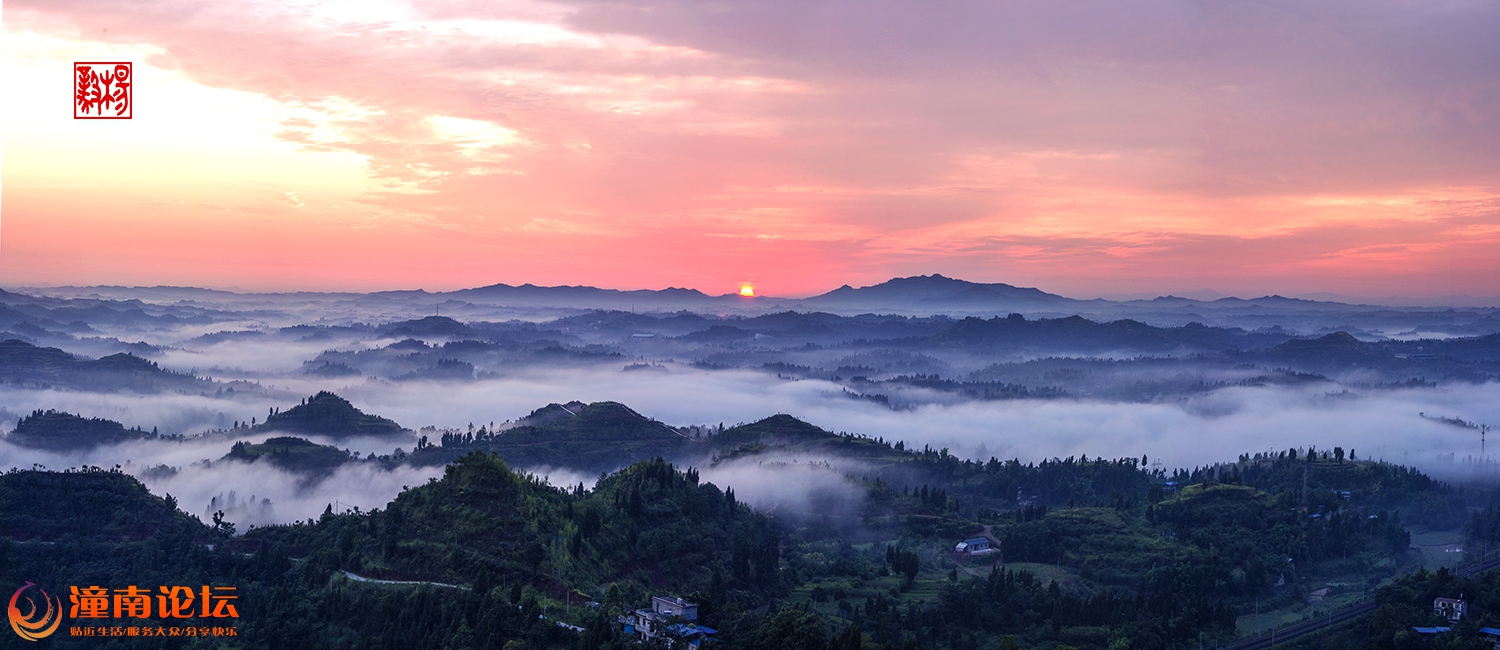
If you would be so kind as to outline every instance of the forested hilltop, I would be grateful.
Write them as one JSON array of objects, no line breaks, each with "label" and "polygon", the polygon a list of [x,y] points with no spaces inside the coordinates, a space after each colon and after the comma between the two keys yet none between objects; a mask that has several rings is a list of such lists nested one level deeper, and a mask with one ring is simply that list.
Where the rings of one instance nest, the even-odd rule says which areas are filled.
[{"label": "forested hilltop", "polygon": [[[653,458],[602,477],[596,485],[552,486],[483,451],[461,455],[433,482],[406,489],[382,510],[326,512],[316,520],[238,531],[226,521],[204,524],[117,470],[12,471],[0,477],[0,579],[66,591],[66,585],[225,584],[240,587],[240,637],[214,640],[214,647],[273,648],[624,648],[636,644],[615,618],[664,593],[699,604],[700,619],[722,648],[893,649],[1047,648],[1187,648],[1234,639],[1374,594],[1395,613],[1370,625],[1369,647],[1394,647],[1408,622],[1422,622],[1420,599],[1450,586],[1452,574],[1427,572],[1400,578],[1422,559],[1411,548],[1411,532],[1466,525],[1471,540],[1495,539],[1500,519],[1493,508],[1470,515],[1469,502],[1488,497],[1442,484],[1412,469],[1353,458],[1341,449],[1241,456],[1235,463],[1170,473],[1152,470],[1139,459],[1061,459],[1040,463],[963,461],[931,451],[902,454],[932,482],[913,485],[870,476],[845,476],[861,492],[857,511],[842,519],[756,511],[727,487],[704,481],[700,471]],[[726,444],[826,444],[785,418],[725,439]],[[118,647],[208,647],[204,641],[139,639],[111,641]],[[997,553],[955,553],[954,544],[963,539],[992,539]],[[1008,492],[1009,505],[976,505],[979,495]],[[1475,602],[1474,623],[1500,624],[1499,618]],[[57,636],[47,642],[70,648],[101,641]]]}]

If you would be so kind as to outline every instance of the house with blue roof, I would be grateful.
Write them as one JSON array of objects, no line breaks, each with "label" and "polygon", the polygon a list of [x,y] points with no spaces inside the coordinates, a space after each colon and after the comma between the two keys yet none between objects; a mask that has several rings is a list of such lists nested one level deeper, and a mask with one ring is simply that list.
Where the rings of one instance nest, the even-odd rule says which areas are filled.
[{"label": "house with blue roof", "polygon": [[964,540],[955,545],[954,552],[975,555],[989,553],[995,550],[991,545],[991,540],[984,537],[976,537]]}]

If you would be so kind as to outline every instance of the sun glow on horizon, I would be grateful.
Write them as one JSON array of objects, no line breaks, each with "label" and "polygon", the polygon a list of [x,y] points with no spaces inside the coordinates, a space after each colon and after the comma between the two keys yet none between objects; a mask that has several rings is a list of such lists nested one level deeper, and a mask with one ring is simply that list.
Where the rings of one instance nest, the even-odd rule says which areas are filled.
[{"label": "sun glow on horizon", "polygon": [[[184,285],[271,291],[458,290],[502,278],[541,285],[678,287],[751,299],[764,279],[784,298],[932,273],[1081,297],[1178,294],[1208,288],[1224,294],[1341,295],[1379,303],[1391,297],[1493,296],[1500,271],[1500,104],[1478,99],[1495,77],[1489,49],[1463,30],[1500,19],[1484,5],[1439,11],[1398,3],[1334,3],[1317,17],[1247,7],[1247,21],[1216,14],[1184,22],[1173,4],[1142,9],[1147,17],[1101,37],[1088,19],[1090,3],[1048,3],[1037,9],[991,4],[877,3],[870,23],[760,11],[754,3],[674,4],[660,11],[579,18],[571,4],[523,0],[495,8],[447,2],[439,12],[416,0],[292,3],[228,0],[194,12],[140,12],[133,3],[11,2],[0,24],[4,214],[0,285]],[[133,119],[74,120],[70,107],[77,61],[132,61]],[[965,24],[1038,31],[1037,44],[1001,49],[971,34]],[[885,56],[907,57],[912,65],[867,66]],[[736,30],[678,30],[728,20]],[[1393,37],[1384,26],[1411,24],[1410,37]],[[1062,76],[993,73],[1037,69]]]}]

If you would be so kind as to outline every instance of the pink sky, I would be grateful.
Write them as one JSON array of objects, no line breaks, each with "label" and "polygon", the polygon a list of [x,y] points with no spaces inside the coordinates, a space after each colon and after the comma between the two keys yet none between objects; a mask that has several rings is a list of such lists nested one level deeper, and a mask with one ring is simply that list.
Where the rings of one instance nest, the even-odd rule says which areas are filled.
[{"label": "pink sky", "polygon": [[[1237,295],[1337,293],[1358,297],[1500,294],[1500,7],[1480,1],[914,3],[883,0],[726,2],[265,1],[10,0],[4,3],[0,285],[173,284],[249,289],[450,289],[495,283],[584,284],[617,288],[694,287],[717,295],[751,282],[764,294],[800,295],[925,273],[1029,286],[1076,297],[1211,289]],[[74,121],[70,109],[71,61],[130,60],[136,66],[135,120]]]}]

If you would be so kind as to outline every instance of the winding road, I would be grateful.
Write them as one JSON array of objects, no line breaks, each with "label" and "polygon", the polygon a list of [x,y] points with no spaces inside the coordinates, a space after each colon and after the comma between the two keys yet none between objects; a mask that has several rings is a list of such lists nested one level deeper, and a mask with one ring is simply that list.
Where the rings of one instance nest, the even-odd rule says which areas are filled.
[{"label": "winding road", "polygon": [[348,571],[340,571],[347,577],[352,580],[359,582],[379,584],[402,585],[428,585],[446,588],[451,588],[463,590],[471,590],[471,587],[442,583],[423,581],[402,581],[375,579],[359,576]]}]

